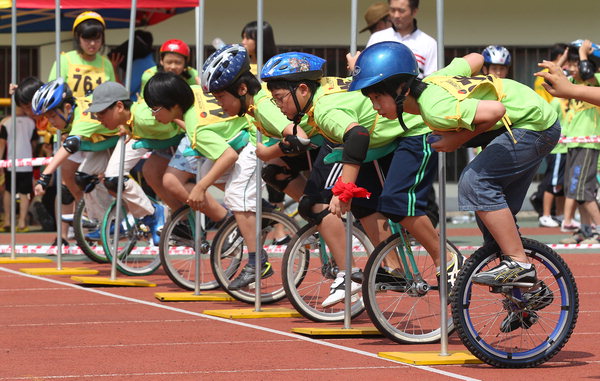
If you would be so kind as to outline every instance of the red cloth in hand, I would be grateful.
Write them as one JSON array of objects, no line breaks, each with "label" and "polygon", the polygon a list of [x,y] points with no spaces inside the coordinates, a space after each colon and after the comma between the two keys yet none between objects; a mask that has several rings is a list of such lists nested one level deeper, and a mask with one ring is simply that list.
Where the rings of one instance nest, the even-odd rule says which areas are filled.
[{"label": "red cloth in hand", "polygon": [[341,201],[347,203],[354,197],[365,198],[369,198],[371,194],[365,188],[359,187],[355,184],[351,182],[345,184],[341,179],[341,175],[332,189],[332,193],[336,196],[338,196]]}]

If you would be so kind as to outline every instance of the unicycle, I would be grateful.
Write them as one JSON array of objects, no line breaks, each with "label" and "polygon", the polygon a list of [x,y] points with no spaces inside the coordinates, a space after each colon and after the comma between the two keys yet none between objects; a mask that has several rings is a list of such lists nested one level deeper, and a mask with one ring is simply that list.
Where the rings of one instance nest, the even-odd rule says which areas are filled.
[{"label": "unicycle", "polygon": [[531,262],[536,268],[538,281],[533,287],[526,289],[511,286],[493,287],[475,284],[471,281],[474,274],[491,269],[499,264],[503,254],[496,243],[481,247],[466,261],[457,279],[452,294],[452,313],[457,332],[461,340],[470,352],[481,360],[493,366],[503,368],[520,368],[535,367],[549,360],[559,352],[569,339],[576,325],[579,305],[577,286],[572,273],[562,258],[547,245],[528,238],[522,238],[524,249]]}]

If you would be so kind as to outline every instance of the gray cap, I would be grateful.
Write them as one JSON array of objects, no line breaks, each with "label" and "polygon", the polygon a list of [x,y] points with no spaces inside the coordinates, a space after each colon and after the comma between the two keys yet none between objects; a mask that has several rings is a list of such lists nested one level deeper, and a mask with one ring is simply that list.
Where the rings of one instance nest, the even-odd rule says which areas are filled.
[{"label": "gray cap", "polygon": [[92,102],[89,108],[84,112],[101,112],[116,102],[130,99],[128,90],[121,84],[114,82],[104,82],[94,89],[92,96]]}]

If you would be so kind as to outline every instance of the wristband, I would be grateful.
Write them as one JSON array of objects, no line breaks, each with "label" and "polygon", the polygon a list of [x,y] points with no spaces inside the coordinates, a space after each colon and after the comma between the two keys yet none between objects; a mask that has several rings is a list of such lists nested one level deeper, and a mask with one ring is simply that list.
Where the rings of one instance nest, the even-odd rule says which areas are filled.
[{"label": "wristband", "polygon": [[369,198],[371,194],[365,188],[359,187],[355,184],[351,182],[345,183],[341,180],[341,175],[332,189],[332,193],[336,196],[338,196],[341,201],[346,203],[350,201],[355,197],[362,198]]},{"label": "wristband", "polygon": [[41,174],[39,180],[38,178],[37,183],[41,185],[44,190],[49,186],[52,178],[52,174]]}]

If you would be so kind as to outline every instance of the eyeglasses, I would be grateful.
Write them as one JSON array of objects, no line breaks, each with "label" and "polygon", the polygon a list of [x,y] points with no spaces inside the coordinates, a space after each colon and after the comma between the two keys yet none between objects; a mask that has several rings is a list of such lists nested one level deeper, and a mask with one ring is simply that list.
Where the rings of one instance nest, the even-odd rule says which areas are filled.
[{"label": "eyeglasses", "polygon": [[286,98],[292,94],[291,92],[287,92],[286,94],[280,97],[272,97],[271,100],[272,103],[277,106],[281,106]]},{"label": "eyeglasses", "polygon": [[150,108],[152,114],[154,115],[158,113],[163,107],[164,106],[161,106],[157,108]]}]

